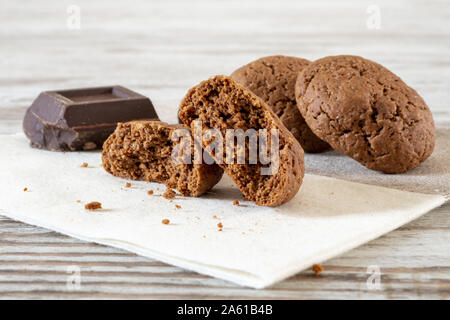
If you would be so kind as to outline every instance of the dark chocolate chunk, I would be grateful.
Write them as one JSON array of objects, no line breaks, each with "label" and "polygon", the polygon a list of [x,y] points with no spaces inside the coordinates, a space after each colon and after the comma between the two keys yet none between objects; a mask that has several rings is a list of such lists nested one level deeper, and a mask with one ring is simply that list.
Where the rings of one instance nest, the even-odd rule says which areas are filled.
[{"label": "dark chocolate chunk", "polygon": [[30,140],[33,147],[57,151],[71,151],[101,149],[104,142],[115,129],[118,122],[124,122],[143,119],[159,119],[150,99],[142,95],[120,86],[111,87],[104,87],[42,92],[26,112],[23,124],[23,130]]}]

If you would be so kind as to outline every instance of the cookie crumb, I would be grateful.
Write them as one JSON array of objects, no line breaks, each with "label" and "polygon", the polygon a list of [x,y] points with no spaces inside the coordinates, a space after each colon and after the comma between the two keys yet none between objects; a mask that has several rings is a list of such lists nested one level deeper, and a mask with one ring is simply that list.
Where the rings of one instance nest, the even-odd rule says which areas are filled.
[{"label": "cookie crumb", "polygon": [[83,168],[87,168],[88,167],[88,163],[84,162],[85,163],[82,163],[80,167]]},{"label": "cookie crumb", "polygon": [[318,264],[314,264],[312,267],[312,269],[317,277],[318,275],[319,277],[320,273],[325,269],[320,265]]},{"label": "cookie crumb", "polygon": [[181,206],[177,204],[175,205],[176,209],[181,209]]},{"label": "cookie crumb", "polygon": [[172,188],[167,188],[164,194],[163,195],[164,198],[168,199],[172,199],[176,196],[176,192],[171,189]]},{"label": "cookie crumb", "polygon": [[218,228],[223,228],[223,225],[220,221],[217,225]]},{"label": "cookie crumb", "polygon": [[29,191],[28,190],[28,188],[26,187],[22,190],[25,192]]},{"label": "cookie crumb", "polygon": [[154,191],[152,190],[150,190],[146,193],[149,195],[153,195],[154,193]]},{"label": "cookie crumb", "polygon": [[221,228],[219,228],[218,231],[223,231],[223,229]]},{"label": "cookie crumb", "polygon": [[95,210],[102,209],[102,204],[99,202],[93,201],[95,202],[91,202],[85,205],[85,209],[88,210]]},{"label": "cookie crumb", "polygon": [[81,203],[81,200],[76,200],[77,203]]},{"label": "cookie crumb", "polygon": [[126,188],[130,188],[131,187],[131,183],[129,183],[127,182],[125,186]]},{"label": "cookie crumb", "polygon": [[219,218],[215,215],[214,214],[213,219],[217,219]]},{"label": "cookie crumb", "polygon": [[234,200],[233,205],[238,206],[240,205],[238,200]]},{"label": "cookie crumb", "polygon": [[206,238],[206,235],[203,235],[202,238]]},{"label": "cookie crumb", "polygon": [[168,225],[170,222],[170,220],[168,219],[163,219],[162,222],[162,224],[164,224]]}]

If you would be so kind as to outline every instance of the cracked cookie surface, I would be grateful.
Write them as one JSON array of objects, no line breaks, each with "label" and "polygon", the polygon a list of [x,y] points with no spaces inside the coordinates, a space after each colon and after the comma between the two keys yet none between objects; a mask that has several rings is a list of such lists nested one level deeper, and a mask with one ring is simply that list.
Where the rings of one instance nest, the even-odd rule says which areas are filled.
[{"label": "cracked cookie surface", "polygon": [[435,142],[435,130],[432,115],[426,104],[416,91],[408,86],[397,76],[379,64],[357,56],[331,56],[314,61],[299,74],[296,84],[296,96],[299,109],[312,131],[320,138],[327,142],[335,149],[353,158],[368,168],[388,173],[401,173],[413,169],[429,157],[433,151]]},{"label": "cracked cookie surface", "polygon": [[320,152],[330,148],[328,144],[317,137],[310,129],[303,118],[296,105],[295,92],[295,83],[299,72],[309,65],[310,61],[299,58],[279,55],[265,57],[258,59],[234,71],[230,77],[251,91],[261,98],[269,105],[285,126],[295,137],[303,148],[305,152]]},{"label": "cracked cookie surface", "polygon": [[179,129],[190,130],[184,125],[169,125],[165,122],[146,120],[141,120],[123,123],[119,123],[116,129],[103,145],[102,158],[103,168],[109,173],[118,177],[129,179],[163,183],[169,188],[177,189],[184,196],[199,196],[209,190],[221,180],[223,170],[215,164],[209,165],[205,163],[197,164],[191,164],[180,162],[175,162],[172,156],[172,151],[174,147],[183,141],[181,139],[175,142],[171,139],[173,131]]}]

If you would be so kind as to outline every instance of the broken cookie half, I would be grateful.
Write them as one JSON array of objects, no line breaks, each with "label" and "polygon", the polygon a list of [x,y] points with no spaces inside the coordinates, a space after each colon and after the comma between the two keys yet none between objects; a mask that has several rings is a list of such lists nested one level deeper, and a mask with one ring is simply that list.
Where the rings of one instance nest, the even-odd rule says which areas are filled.
[{"label": "broken cookie half", "polygon": [[246,198],[259,205],[270,206],[277,206],[286,202],[293,198],[300,188],[304,174],[304,152],[299,143],[265,102],[260,98],[227,76],[216,76],[190,89],[180,105],[179,118],[186,125],[190,127],[196,140],[200,131],[202,146],[236,183]]},{"label": "broken cookie half", "polygon": [[[190,152],[183,154],[183,150],[190,151],[192,147],[190,130],[184,125],[170,125],[164,122],[147,120],[139,120],[119,124],[114,132],[105,142],[103,146],[102,159],[104,169],[111,174],[122,178],[163,183],[170,188],[176,189],[184,196],[200,196],[209,190],[220,181],[223,171],[217,164],[195,163],[187,156]],[[184,132],[184,139],[180,138]]]}]

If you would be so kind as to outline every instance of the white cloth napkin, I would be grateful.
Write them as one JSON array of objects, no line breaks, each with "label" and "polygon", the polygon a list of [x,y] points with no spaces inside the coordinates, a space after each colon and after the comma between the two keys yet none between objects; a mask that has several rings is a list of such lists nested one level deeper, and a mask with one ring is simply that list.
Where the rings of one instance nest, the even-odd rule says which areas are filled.
[{"label": "white cloth napkin", "polygon": [[[293,200],[277,208],[260,207],[244,200],[232,181],[226,177],[208,194],[200,198],[176,197],[172,202],[162,197],[166,187],[160,184],[130,181],[133,187],[125,188],[126,181],[107,174],[101,167],[100,152],[62,153],[32,149],[23,135],[0,135],[0,214],[14,219],[60,232],[81,239],[120,248],[184,268],[231,281],[241,285],[262,288],[288,277],[304,269],[340,254],[392,230],[420,216],[445,202],[445,196],[415,193],[307,174],[300,191]],[[100,201],[104,209],[97,211],[86,211],[83,205],[92,201]],[[240,200],[241,206],[232,205],[235,199]],[[162,219],[170,219],[168,226],[162,223]],[[218,222],[223,223],[223,231],[218,230]],[[89,163],[87,169],[79,166],[84,162]],[[148,195],[147,190],[153,190],[155,195]]]}]

